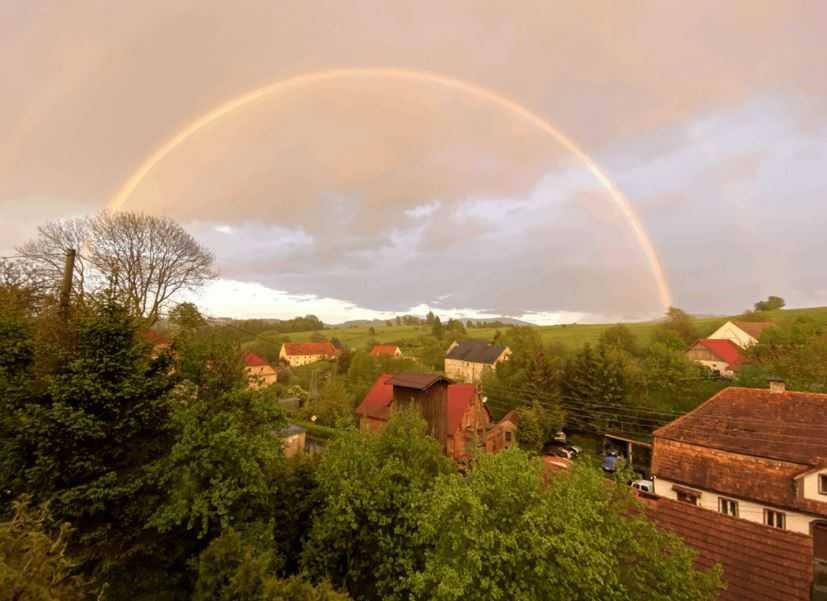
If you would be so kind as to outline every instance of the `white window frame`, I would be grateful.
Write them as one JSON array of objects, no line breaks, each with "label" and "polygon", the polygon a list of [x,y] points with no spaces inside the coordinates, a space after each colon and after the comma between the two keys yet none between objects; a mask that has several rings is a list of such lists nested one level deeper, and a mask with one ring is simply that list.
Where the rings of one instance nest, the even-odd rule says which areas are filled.
[{"label": "white window frame", "polygon": [[719,509],[720,513],[734,517],[739,517],[739,504],[737,500],[732,499],[723,497],[719,497],[718,501]]},{"label": "white window frame", "polygon": [[818,492],[823,495],[827,495],[827,474],[818,474]]},{"label": "white window frame", "polygon": [[777,510],[764,508],[764,524],[768,526],[780,529],[786,529],[786,513]]}]

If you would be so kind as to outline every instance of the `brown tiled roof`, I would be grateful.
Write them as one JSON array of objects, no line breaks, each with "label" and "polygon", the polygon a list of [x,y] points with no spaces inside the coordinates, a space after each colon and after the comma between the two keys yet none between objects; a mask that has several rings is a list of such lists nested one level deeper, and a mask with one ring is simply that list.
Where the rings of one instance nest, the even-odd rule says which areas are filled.
[{"label": "brown tiled roof", "polygon": [[332,357],[336,356],[337,351],[334,345],[329,342],[298,342],[294,343],[284,343],[285,352],[289,356],[324,355]]},{"label": "brown tiled roof", "polygon": [[809,601],[811,584],[813,579],[813,553],[812,538],[805,535],[773,528],[664,498],[643,500],[650,516],[657,525],[676,534],[699,553],[697,560],[698,567],[706,569],[720,563],[723,569],[723,579],[726,587],[719,596],[719,601]]},{"label": "brown tiled roof", "polygon": [[506,347],[492,344],[479,340],[465,340],[458,342],[447,354],[445,358],[476,363],[493,364],[506,349]]},{"label": "brown tiled roof", "polygon": [[733,321],[732,323],[740,329],[756,339],[759,339],[763,332],[774,325],[772,322]]},{"label": "brown tiled roof", "polygon": [[814,515],[827,517],[827,504],[803,499],[796,494],[794,478],[808,468],[804,465],[735,454],[705,447],[699,447],[667,440],[656,439],[652,459],[652,473],[657,477],[695,488],[714,492],[737,498],[756,501],[779,508],[793,509]]},{"label": "brown tiled roof", "polygon": [[446,377],[441,374],[431,373],[400,373],[391,378],[388,383],[395,386],[420,390],[426,390],[439,381],[450,382]]},{"label": "brown tiled roof", "polygon": [[810,466],[822,465],[827,457],[827,394],[796,392],[773,393],[766,389],[731,387],[723,390],[689,413],[660,428],[654,433],[656,437],[748,455]]}]

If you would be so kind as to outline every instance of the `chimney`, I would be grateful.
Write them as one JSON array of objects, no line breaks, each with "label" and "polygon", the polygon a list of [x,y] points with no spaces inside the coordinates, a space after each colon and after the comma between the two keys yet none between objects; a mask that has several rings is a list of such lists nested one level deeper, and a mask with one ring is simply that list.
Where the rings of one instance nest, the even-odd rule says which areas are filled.
[{"label": "chimney", "polygon": [[769,379],[769,389],[771,393],[778,394],[786,392],[785,381],[780,378],[774,377]]}]

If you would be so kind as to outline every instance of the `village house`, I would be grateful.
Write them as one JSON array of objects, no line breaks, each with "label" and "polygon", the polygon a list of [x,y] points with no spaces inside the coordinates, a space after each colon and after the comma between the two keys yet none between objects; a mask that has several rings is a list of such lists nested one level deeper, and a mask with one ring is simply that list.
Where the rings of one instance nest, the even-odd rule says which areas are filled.
[{"label": "village house", "polygon": [[775,325],[771,322],[729,321],[710,335],[707,339],[716,340],[729,340],[742,349],[746,349],[757,344],[762,333]]},{"label": "village house", "polygon": [[456,460],[467,458],[474,445],[488,452],[494,452],[516,445],[516,418],[507,416],[498,423],[493,423],[490,412],[479,396],[476,385],[463,383],[453,383],[441,374],[424,374],[405,373],[396,375],[384,374],[379,377],[356,410],[361,431],[377,431],[388,421],[393,413],[404,408],[416,408],[422,415],[428,425],[429,434],[439,441],[445,453]]},{"label": "village house", "polygon": [[444,367],[445,374],[450,378],[463,382],[477,384],[481,382],[483,374],[495,368],[498,363],[509,360],[512,351],[507,347],[488,343],[484,341],[474,340],[465,340],[460,342],[454,341],[449,347],[445,358]]},{"label": "village house", "polygon": [[[816,573],[820,574],[827,564],[827,394],[787,391],[782,381],[772,381],[768,390],[731,387],[720,392],[689,413],[655,431],[653,441],[652,470],[655,494],[681,503],[776,529],[797,533],[811,538]],[[772,554],[774,549],[767,547],[765,553]]]},{"label": "village house", "polygon": [[375,344],[370,351],[370,355],[374,357],[402,358],[402,354],[401,350],[397,345],[387,344]]},{"label": "village house", "polygon": [[727,378],[735,377],[736,371],[745,359],[741,347],[729,339],[710,339],[700,339],[687,351],[687,358],[705,367],[711,374]]},{"label": "village house", "polygon": [[153,329],[147,329],[142,335],[144,341],[152,345],[152,356],[157,357],[162,352],[171,348],[171,341],[165,336]]},{"label": "village house", "polygon": [[279,355],[280,361],[286,363],[292,367],[296,367],[313,363],[318,361],[335,359],[338,354],[336,347],[330,342],[325,341],[323,342],[308,342],[284,343],[281,348]]},{"label": "village house", "polygon": [[266,387],[276,383],[278,378],[277,371],[264,359],[255,353],[249,352],[244,352],[243,357],[248,384],[248,388],[257,389]]}]

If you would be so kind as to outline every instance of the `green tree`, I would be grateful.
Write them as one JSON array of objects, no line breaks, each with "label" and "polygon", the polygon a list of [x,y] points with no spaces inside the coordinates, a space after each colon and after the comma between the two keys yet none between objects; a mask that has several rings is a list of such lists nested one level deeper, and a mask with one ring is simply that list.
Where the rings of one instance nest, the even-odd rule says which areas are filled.
[{"label": "green tree", "polygon": [[307,417],[315,415],[321,425],[333,426],[340,424],[342,420],[352,421],[354,408],[353,398],[342,380],[331,376],[322,387],[319,394],[319,398],[311,401],[304,407],[304,412]]},{"label": "green tree", "polygon": [[148,523],[164,533],[180,526],[200,538],[236,523],[252,522],[264,515],[274,493],[284,460],[277,434],[286,424],[283,414],[266,391],[233,390],[216,401],[199,397],[192,386],[182,385],[175,390],[170,400],[174,410],[171,421],[176,441],[168,455],[153,465],[165,495]]},{"label": "green tree", "polygon": [[754,305],[755,311],[763,312],[764,311],[770,311],[782,309],[786,304],[784,298],[777,296],[769,296],[766,300],[757,302]]},{"label": "green tree", "polygon": [[670,307],[666,315],[666,319],[657,325],[653,334],[654,341],[663,343],[681,350],[686,350],[687,347],[697,340],[698,336],[694,320],[687,312],[675,307]]},{"label": "green tree", "polygon": [[94,582],[76,573],[78,564],[70,558],[67,551],[72,530],[69,524],[64,522],[55,529],[50,529],[51,517],[45,508],[32,508],[30,497],[23,496],[13,503],[13,513],[8,522],[0,522],[0,601],[82,601],[91,597],[95,590]]},{"label": "green tree", "polygon": [[188,302],[178,303],[169,313],[168,316],[170,323],[180,330],[193,330],[207,325],[207,321],[200,312],[195,304]]},{"label": "green tree", "polygon": [[637,338],[628,327],[622,324],[617,324],[605,330],[601,335],[599,341],[599,345],[604,346],[617,348],[631,355],[638,355],[640,351]]},{"label": "green tree", "polygon": [[442,340],[444,334],[444,330],[443,325],[439,317],[438,316],[433,319],[431,332],[433,337],[438,340]]},{"label": "green tree", "polygon": [[531,405],[523,406],[518,409],[518,427],[517,437],[520,447],[527,451],[540,452],[546,442],[552,439],[557,432],[562,428],[564,421],[564,414],[559,405],[548,407],[535,400]]},{"label": "green tree", "polygon": [[86,559],[112,558],[129,549],[135,544],[151,511],[154,482],[146,466],[167,453],[171,444],[166,396],[172,384],[168,359],[163,356],[151,360],[146,346],[136,336],[137,326],[124,308],[107,298],[91,300],[77,318],[73,319],[62,332],[56,367],[32,384],[32,396],[20,411],[20,421],[14,444],[26,463],[20,477],[37,502],[48,501],[56,520],[71,522],[77,530],[77,539]]},{"label": "green tree", "polygon": [[416,597],[438,601],[508,599],[537,600],[710,601],[718,596],[720,571],[699,572],[693,567],[694,553],[675,536],[660,531],[644,516],[624,484],[610,484],[590,468],[578,467],[569,475],[546,478],[540,459],[532,459],[518,448],[496,454],[481,456],[467,476],[446,475],[428,492],[420,510],[416,539],[426,549],[424,565],[408,578]]},{"label": "green tree", "polygon": [[195,331],[183,331],[175,339],[177,369],[179,378],[186,380],[196,385],[199,398],[216,400],[246,382],[243,359],[237,341],[225,335],[221,328],[205,328]]},{"label": "green tree", "polygon": [[420,417],[409,413],[397,413],[380,433],[367,435],[352,431],[344,431],[325,452],[317,474],[323,506],[316,516],[303,556],[304,569],[315,579],[329,578],[335,586],[345,588],[356,599],[408,599],[409,593],[404,586],[405,578],[422,557],[422,548],[414,543],[418,527],[416,509],[422,494],[432,486],[437,476],[451,471],[451,464],[443,455],[437,442],[425,434],[425,423]]},{"label": "green tree", "polygon": [[276,575],[278,559],[269,548],[262,544],[245,540],[237,530],[228,528],[208,546],[198,559],[198,572],[193,601],[346,601],[350,598],[346,594],[337,592],[326,582],[316,587],[298,578],[279,579]]}]

